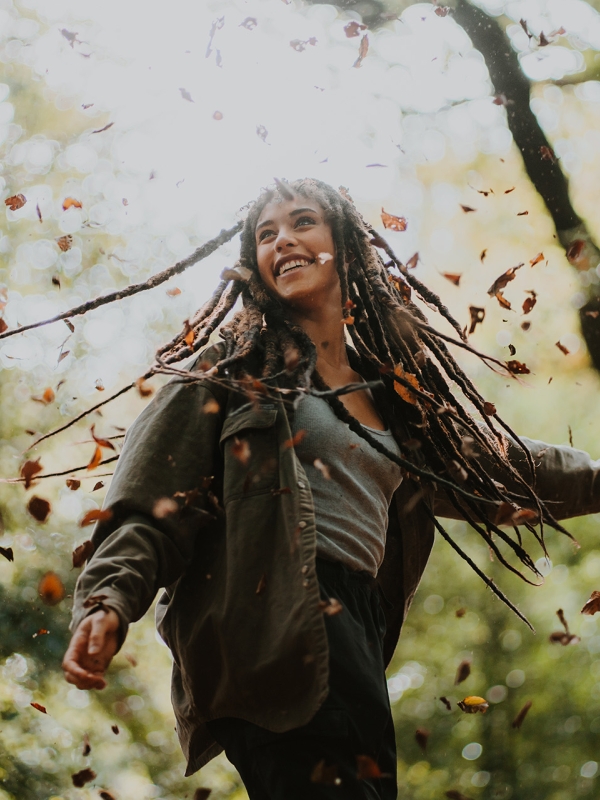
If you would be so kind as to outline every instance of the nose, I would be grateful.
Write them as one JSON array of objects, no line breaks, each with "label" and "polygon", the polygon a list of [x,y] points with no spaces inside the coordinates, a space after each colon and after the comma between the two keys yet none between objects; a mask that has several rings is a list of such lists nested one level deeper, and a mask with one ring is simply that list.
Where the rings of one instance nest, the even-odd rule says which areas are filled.
[{"label": "nose", "polygon": [[287,248],[297,246],[297,240],[292,231],[282,227],[279,231],[275,243],[275,249],[277,253],[283,252]]}]

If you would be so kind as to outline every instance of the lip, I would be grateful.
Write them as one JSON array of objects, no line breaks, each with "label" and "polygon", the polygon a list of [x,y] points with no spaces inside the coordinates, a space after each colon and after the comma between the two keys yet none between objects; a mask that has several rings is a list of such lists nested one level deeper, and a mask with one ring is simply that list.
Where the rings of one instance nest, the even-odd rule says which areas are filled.
[{"label": "lip", "polygon": [[282,257],[275,262],[273,269],[273,273],[275,278],[280,277],[280,272],[282,267],[287,263],[291,261],[302,260],[309,262],[309,265],[315,263],[316,259],[312,259],[307,256],[303,254],[287,254],[286,256]]}]

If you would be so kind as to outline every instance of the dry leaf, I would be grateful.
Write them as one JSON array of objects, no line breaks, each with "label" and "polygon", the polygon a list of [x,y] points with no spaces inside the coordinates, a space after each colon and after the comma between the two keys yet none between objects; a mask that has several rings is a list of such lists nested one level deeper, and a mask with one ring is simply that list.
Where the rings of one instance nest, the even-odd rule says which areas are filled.
[{"label": "dry leaf", "polygon": [[94,546],[91,540],[87,540],[76,547],[72,554],[72,562],[73,568],[81,568],[94,551]]},{"label": "dry leaf", "polygon": [[72,207],[77,208],[82,208],[81,202],[71,197],[67,197],[63,202],[62,206],[63,210],[67,210]]},{"label": "dry leaf", "polygon": [[501,307],[505,308],[507,310],[511,310],[511,305],[509,301],[504,297],[503,293],[499,291],[495,295],[495,296],[499,303]]},{"label": "dry leaf", "polygon": [[44,574],[41,579],[38,586],[38,593],[42,600],[46,605],[53,606],[58,604],[64,599],[66,592],[61,579],[55,572],[49,571]]},{"label": "dry leaf", "polygon": [[181,294],[181,290],[177,287],[174,287],[166,291],[166,294],[171,297],[173,297],[177,296]]},{"label": "dry leaf", "polygon": [[42,628],[41,628],[34,634],[33,634],[32,638],[36,638],[43,635],[47,635],[51,632],[49,630]]},{"label": "dry leaf", "polygon": [[250,447],[246,439],[239,439],[238,437],[234,437],[233,443],[231,447],[231,452],[234,458],[236,458],[243,466],[247,465],[250,459],[251,453]]},{"label": "dry leaf", "polygon": [[89,733],[84,733],[83,740],[82,755],[86,758],[91,752],[91,746],[89,737]]},{"label": "dry leaf", "polygon": [[485,318],[485,308],[473,306],[469,306],[470,320],[469,335],[473,334],[475,330],[477,325],[482,323]]},{"label": "dry leaf", "polygon": [[521,263],[516,266],[508,269],[497,278],[488,290],[488,295],[493,296],[506,287],[508,283],[512,281],[516,276],[516,272],[525,264]]},{"label": "dry leaf", "polygon": [[430,735],[430,731],[424,728],[418,728],[415,733],[415,740],[420,748],[425,753],[426,751],[428,739]]},{"label": "dry leaf", "polygon": [[525,299],[522,306],[523,314],[528,314],[533,309],[537,302],[537,293],[533,290],[527,290],[530,296]]},{"label": "dry leaf", "polygon": [[359,48],[359,52],[358,57],[354,63],[352,67],[359,68],[362,63],[368,52],[369,46],[369,42],[368,35],[364,34],[361,39]]},{"label": "dry leaf", "polygon": [[211,795],[212,790],[208,788],[197,788],[194,793],[193,800],[206,800]]},{"label": "dry leaf", "polygon": [[447,697],[443,696],[439,698],[449,712],[450,711],[452,710],[451,704]]},{"label": "dry leaf", "polygon": [[4,333],[8,328],[8,326],[4,319],[0,316],[0,334]]},{"label": "dry leaf", "polygon": [[407,230],[407,222],[405,218],[387,213],[382,207],[381,217],[384,228],[395,231],[401,232]]},{"label": "dry leaf", "polygon": [[33,495],[30,499],[27,506],[28,511],[39,523],[45,523],[51,511],[51,504],[46,500],[38,496]]},{"label": "dry leaf", "polygon": [[495,405],[491,402],[485,401],[483,405],[483,410],[486,416],[494,416],[497,412]]},{"label": "dry leaf", "polygon": [[108,510],[94,509],[90,509],[83,517],[79,523],[79,527],[85,527],[96,522],[101,522],[110,520],[113,516],[112,511]]},{"label": "dry leaf", "polygon": [[92,458],[87,466],[87,470],[90,471],[96,469],[100,464],[102,460],[102,448],[98,445],[96,445]]},{"label": "dry leaf", "polygon": [[47,714],[47,710],[46,707],[36,702],[31,702],[30,705],[37,710],[44,714]]},{"label": "dry leaf", "polygon": [[460,792],[456,790],[448,790],[445,794],[446,798],[450,800],[469,800],[471,799],[464,795]]},{"label": "dry leaf", "polygon": [[18,194],[8,198],[4,201],[6,206],[8,206],[11,211],[15,211],[19,209],[24,206],[27,201],[25,196],[22,194]]},{"label": "dry leaf", "polygon": [[353,20],[344,25],[344,30],[346,37],[351,38],[358,37],[361,31],[365,30],[367,26],[354,20]]},{"label": "dry leaf", "polygon": [[457,703],[458,706],[463,712],[471,714],[479,713],[485,713],[489,707],[489,703],[484,698],[477,696],[469,696]]},{"label": "dry leaf", "polygon": [[106,790],[100,790],[99,793],[99,797],[103,800],[116,800],[116,797],[110,792]]},{"label": "dry leaf", "polygon": [[555,344],[555,346],[565,355],[569,355],[570,351],[559,341],[558,340]]},{"label": "dry leaf", "polygon": [[527,331],[529,330],[531,326],[531,322],[529,321],[523,321],[520,326],[522,330]]},{"label": "dry leaf", "polygon": [[[397,381],[394,381],[394,387],[397,394],[405,401],[413,405],[417,405],[417,398],[415,394],[403,384]],[[405,371],[401,365],[397,365],[394,369],[394,374],[398,377],[403,379],[416,389],[422,391],[416,376]]]},{"label": "dry leaf", "polygon": [[135,385],[139,394],[143,399],[152,395],[154,390],[148,386],[145,380],[141,377],[136,380]]},{"label": "dry leaf", "polygon": [[459,286],[462,274],[456,273],[451,273],[445,272],[440,274],[445,278],[456,286]]},{"label": "dry leaf", "polygon": [[459,204],[464,213],[474,212],[478,209],[476,209],[467,205],[461,204]]},{"label": "dry leaf", "polygon": [[357,763],[357,776],[358,780],[376,779],[379,778],[390,777],[386,774],[382,773],[380,768],[373,758],[367,755],[356,755]]},{"label": "dry leaf", "polygon": [[14,561],[14,555],[13,551],[11,547],[5,548],[0,546],[0,555],[7,559],[10,563]]},{"label": "dry leaf", "polygon": [[204,404],[202,409],[204,413],[212,414],[219,413],[220,409],[219,403],[214,399],[210,399]]},{"label": "dry leaf", "polygon": [[66,478],[66,485],[70,490],[74,491],[80,488],[81,484],[81,481],[77,479],[72,478],[68,478],[67,480]]},{"label": "dry leaf", "polygon": [[267,574],[263,573],[260,578],[257,587],[255,591],[256,594],[259,595],[263,593],[266,587],[266,575]]},{"label": "dry leaf", "polygon": [[94,486],[92,490],[92,492],[94,492],[104,487],[104,482],[102,481],[98,481]]},{"label": "dry leaf", "polygon": [[532,701],[530,700],[524,704],[515,718],[512,723],[512,728],[519,730],[526,716],[532,705]]},{"label": "dry leaf", "polygon": [[93,781],[96,777],[96,773],[90,768],[85,768],[71,776],[73,784],[76,788],[81,788],[87,783]]},{"label": "dry leaf", "polygon": [[557,160],[556,156],[553,150],[549,146],[541,145],[539,150],[542,160],[546,160],[551,161],[554,165]]},{"label": "dry leaf", "polygon": [[22,466],[20,472],[21,477],[24,479],[24,487],[27,491],[33,483],[34,476],[43,470],[40,458],[34,460],[27,460]]},{"label": "dry leaf", "polygon": [[458,618],[462,618],[466,615],[467,609],[463,607],[461,607],[455,612],[455,616]]},{"label": "dry leaf", "polygon": [[460,663],[458,667],[455,679],[455,685],[459,684],[466,680],[470,676],[471,670],[471,664],[470,660],[466,659]]},{"label": "dry leaf", "polygon": [[331,476],[329,467],[325,464],[323,462],[321,459],[318,458],[314,460],[313,465],[322,475],[325,480],[330,480]]},{"label": "dry leaf", "polygon": [[480,254],[480,260],[482,264],[487,254],[487,249],[483,249]]},{"label": "dry leaf", "polygon": [[341,780],[338,776],[338,769],[337,764],[327,765],[324,758],[316,764],[311,773],[310,780],[313,783],[328,785],[341,785]]},{"label": "dry leaf", "polygon": [[412,257],[407,261],[406,266],[409,269],[413,269],[416,267],[418,262],[419,256],[418,252],[414,253]]},{"label": "dry leaf", "polygon": [[517,213],[517,216],[524,216],[529,214],[529,211],[527,210],[520,212]]},{"label": "dry leaf", "polygon": [[257,25],[257,19],[253,17],[247,17],[240,23],[240,27],[244,27],[249,30],[253,30]]},{"label": "dry leaf", "polygon": [[59,248],[62,252],[67,252],[72,246],[73,238],[71,234],[59,237],[56,241]]},{"label": "dry leaf", "polygon": [[322,612],[328,616],[335,616],[343,611],[343,605],[335,598],[329,598],[329,600],[322,600],[318,602],[318,607]]},{"label": "dry leaf", "polygon": [[111,731],[116,735],[118,735],[120,731],[118,725],[114,724],[112,725],[111,726]]},{"label": "dry leaf", "polygon": [[543,252],[541,252],[536,255],[534,259],[530,260],[530,266],[532,267],[543,260],[544,260],[544,256]]},{"label": "dry leaf", "polygon": [[580,638],[574,634],[570,633],[569,627],[562,609],[558,609],[556,613],[565,631],[554,632],[550,635],[549,639],[551,643],[558,643],[564,646],[572,644],[576,644],[580,642]]},{"label": "dry leaf", "polygon": [[577,239],[572,242],[569,246],[566,251],[566,256],[568,260],[571,264],[575,264],[579,261],[583,254],[585,247],[585,240]]},{"label": "dry leaf", "polygon": [[590,598],[586,602],[580,612],[587,615],[593,615],[600,611],[600,591],[592,591]]},{"label": "dry leaf", "polygon": [[114,446],[109,440],[102,438],[96,436],[95,431],[95,424],[92,424],[91,429],[91,434],[96,444],[100,447],[109,448],[107,449],[115,450]]},{"label": "dry leaf", "polygon": [[180,509],[177,503],[173,498],[163,497],[157,500],[154,504],[152,512],[153,516],[158,519],[163,519],[176,512]]},{"label": "dry leaf", "polygon": [[525,364],[516,360],[511,360],[506,362],[506,366],[508,370],[511,374],[530,374],[530,371]]}]

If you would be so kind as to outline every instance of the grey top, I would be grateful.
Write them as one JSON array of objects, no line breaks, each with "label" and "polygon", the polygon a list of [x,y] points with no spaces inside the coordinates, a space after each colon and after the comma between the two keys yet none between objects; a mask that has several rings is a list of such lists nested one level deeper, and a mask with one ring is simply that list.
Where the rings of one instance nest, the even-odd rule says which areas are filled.
[{"label": "grey top", "polygon": [[[306,433],[295,449],[308,477],[313,497],[317,531],[317,554],[331,560],[339,561],[354,570],[364,570],[375,577],[383,560],[389,508],[393,494],[402,481],[400,468],[385,456],[377,451],[339,419],[325,400],[309,395],[299,401],[294,420],[294,436],[303,429]],[[400,451],[391,431],[380,431],[363,426],[388,449],[399,455]]]}]

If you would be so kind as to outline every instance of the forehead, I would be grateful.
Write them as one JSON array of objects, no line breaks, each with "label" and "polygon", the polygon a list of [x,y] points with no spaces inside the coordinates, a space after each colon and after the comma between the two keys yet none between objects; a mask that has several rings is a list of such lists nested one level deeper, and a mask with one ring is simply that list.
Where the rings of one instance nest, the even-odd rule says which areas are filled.
[{"label": "forehead", "polygon": [[319,203],[313,198],[296,195],[292,200],[273,200],[266,204],[259,215],[256,225],[259,226],[267,220],[277,221],[287,218],[302,209],[307,209],[313,211],[318,214],[322,214],[323,210]]}]

